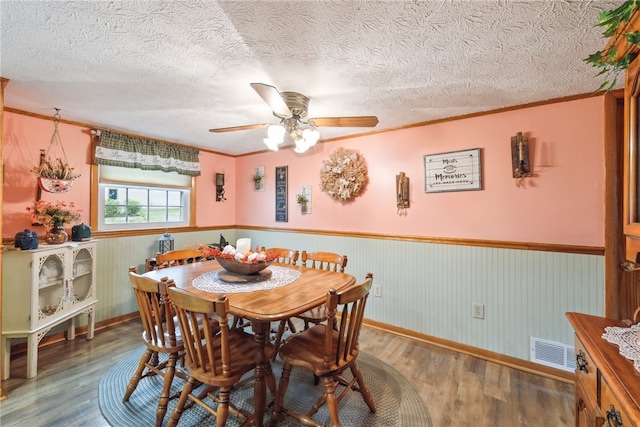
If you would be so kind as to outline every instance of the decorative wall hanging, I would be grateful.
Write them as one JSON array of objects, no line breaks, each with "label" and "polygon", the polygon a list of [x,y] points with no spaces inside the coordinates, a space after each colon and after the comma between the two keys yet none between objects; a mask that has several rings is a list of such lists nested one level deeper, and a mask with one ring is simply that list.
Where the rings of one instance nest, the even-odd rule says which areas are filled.
[{"label": "decorative wall hanging", "polygon": [[275,221],[278,222],[288,222],[288,205],[287,201],[288,193],[288,166],[283,166],[275,168]]},{"label": "decorative wall hanging", "polygon": [[425,181],[425,193],[477,190],[482,190],[481,173],[480,148],[458,151],[429,155],[424,155]]},{"label": "decorative wall hanging", "polygon": [[216,173],[215,177],[216,193],[216,201],[222,201],[227,199],[224,196],[225,191],[224,188],[225,179],[224,174],[220,173]]},{"label": "decorative wall hanging", "polygon": [[264,191],[265,187],[264,184],[264,166],[259,166],[255,168],[255,171],[252,177],[252,179],[254,183],[254,187],[255,191]]},{"label": "decorative wall hanging", "polygon": [[409,179],[404,172],[400,172],[396,177],[396,186],[397,208],[397,213],[400,215],[406,215],[406,209],[410,207],[409,196]]},{"label": "decorative wall hanging", "polygon": [[331,154],[328,160],[324,160],[322,168],[320,172],[321,190],[325,192],[331,197],[339,201],[348,201],[360,194],[366,185],[367,181],[367,167],[365,159],[355,150],[339,148]]},{"label": "decorative wall hanging", "polygon": [[[56,112],[54,116],[54,131],[52,135],[48,149],[46,151],[42,149],[40,151],[39,165],[32,168],[31,171],[37,175],[40,189],[53,193],[63,193],[71,190],[74,180],[80,176],[80,174],[74,174],[74,168],[69,166],[59,133],[58,126],[60,118],[59,109],[55,108]],[[59,148],[60,153],[56,152]],[[60,157],[51,157],[61,155]]]},{"label": "decorative wall hanging", "polygon": [[519,187],[525,187],[525,178],[535,176],[531,169],[530,158],[529,141],[527,137],[523,137],[522,133],[518,132],[516,135],[511,137],[512,172],[512,176],[516,179],[515,184]]},{"label": "decorative wall hanging", "polygon": [[518,132],[516,136],[511,136],[511,144],[512,164],[513,178],[522,178],[531,176],[530,162],[529,157],[529,142],[527,137],[523,137],[522,133]]},{"label": "decorative wall hanging", "polygon": [[300,206],[300,210],[303,215],[310,214],[311,212],[311,185],[303,186],[300,193],[296,195],[296,201]]}]

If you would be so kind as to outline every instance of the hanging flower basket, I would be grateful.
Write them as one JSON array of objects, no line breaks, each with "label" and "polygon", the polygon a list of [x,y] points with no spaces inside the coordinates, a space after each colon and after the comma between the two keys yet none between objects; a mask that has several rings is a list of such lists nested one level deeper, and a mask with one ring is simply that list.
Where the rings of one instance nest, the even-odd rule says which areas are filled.
[{"label": "hanging flower basket", "polygon": [[73,179],[53,179],[49,178],[39,177],[38,179],[39,185],[41,189],[47,192],[54,193],[63,193],[68,192],[72,188],[74,181]]},{"label": "hanging flower basket", "polygon": [[[45,153],[44,149],[40,149],[40,161],[38,165],[33,167],[30,171],[38,176],[39,187],[43,190],[52,193],[63,193],[68,192],[72,188],[74,180],[81,175],[74,173],[74,168],[70,166],[67,160],[58,131],[59,115],[59,109],[56,108],[56,113],[54,116],[54,132],[51,139],[49,147]],[[59,145],[62,152],[62,157],[53,157],[49,155],[55,145]]]}]

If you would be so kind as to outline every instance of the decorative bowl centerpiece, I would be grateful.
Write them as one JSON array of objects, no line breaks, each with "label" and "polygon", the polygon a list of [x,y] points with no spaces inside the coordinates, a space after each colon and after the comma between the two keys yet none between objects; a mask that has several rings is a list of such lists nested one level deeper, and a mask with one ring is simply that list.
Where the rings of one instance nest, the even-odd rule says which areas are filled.
[{"label": "decorative bowl centerpiece", "polygon": [[256,274],[265,269],[272,264],[276,257],[256,249],[256,251],[236,252],[236,249],[231,245],[227,245],[222,251],[217,248],[212,248],[208,246],[200,246],[207,258],[214,258],[223,268],[229,272],[242,275],[249,275]]},{"label": "decorative bowl centerpiece", "polygon": [[266,261],[254,262],[250,262],[236,261],[235,259],[231,259],[220,257],[215,257],[215,260],[226,270],[233,273],[244,275],[248,275],[255,274],[263,270],[269,266],[274,260]]}]

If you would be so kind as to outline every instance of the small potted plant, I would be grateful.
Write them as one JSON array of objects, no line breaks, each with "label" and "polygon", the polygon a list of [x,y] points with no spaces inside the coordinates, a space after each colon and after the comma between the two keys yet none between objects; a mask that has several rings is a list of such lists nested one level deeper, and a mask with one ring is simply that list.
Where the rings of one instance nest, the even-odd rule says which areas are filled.
[{"label": "small potted plant", "polygon": [[301,205],[301,211],[303,214],[307,212],[308,204],[309,200],[305,194],[301,193],[296,195],[296,199],[297,203]]},{"label": "small potted plant", "polygon": [[257,190],[261,189],[262,185],[262,181],[264,177],[260,172],[259,170],[256,170],[252,178],[254,182],[255,188]]}]

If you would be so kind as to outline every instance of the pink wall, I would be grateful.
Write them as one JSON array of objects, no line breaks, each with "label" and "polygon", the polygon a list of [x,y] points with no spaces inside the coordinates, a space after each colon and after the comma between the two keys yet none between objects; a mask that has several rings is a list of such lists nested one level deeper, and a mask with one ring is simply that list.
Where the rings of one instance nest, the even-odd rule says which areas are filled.
[{"label": "pink wall", "polygon": [[[533,107],[496,114],[321,144],[303,155],[298,155],[289,149],[237,158],[238,182],[236,223],[240,225],[364,232],[448,238],[459,238],[595,246],[604,246],[603,141],[603,102],[600,97]],[[482,170],[483,190],[426,194],[424,190],[423,155],[477,148],[482,148]],[[338,147],[357,149],[368,162],[369,182],[365,192],[348,204],[338,203],[319,189],[319,172],[323,161]],[[517,187],[511,173],[510,137],[521,131],[529,137],[536,177],[526,179],[526,187]],[[288,181],[289,221],[284,223],[275,222],[274,171],[276,166],[288,166],[289,177]],[[406,216],[398,216],[395,201],[395,177],[402,170],[411,180],[411,205]],[[302,216],[294,197],[303,185],[312,185],[312,214]],[[266,166],[266,192],[254,192],[251,176],[256,166]]]},{"label": "pink wall", "polygon": [[[601,97],[591,98],[523,109],[496,114],[320,144],[308,153],[298,155],[289,149],[236,158],[202,152],[200,156],[202,175],[196,180],[197,226],[234,225],[330,230],[448,238],[461,238],[593,246],[604,246],[604,228],[603,103]],[[53,130],[51,121],[6,112],[4,127],[4,153],[5,175],[3,210],[3,238],[9,238],[26,228],[32,228],[26,210],[36,197],[36,178],[28,169],[38,163],[39,148],[47,149]],[[482,148],[482,170],[483,190],[445,193],[424,193],[423,155],[477,148]],[[367,161],[369,181],[365,193],[345,205],[335,201],[319,189],[319,171],[323,161],[338,147],[357,149]],[[60,124],[60,135],[69,161],[81,175],[70,192],[58,195],[43,193],[44,199],[73,201],[84,210],[84,221],[88,222],[90,184],[89,180],[90,142],[89,128]],[[510,138],[518,132],[528,135],[532,146],[532,158],[537,177],[527,179],[525,188],[517,187],[511,175]],[[275,222],[274,171],[276,166],[289,166],[289,222]],[[411,205],[406,216],[398,216],[395,201],[395,177],[402,170],[411,180]],[[312,185],[312,214],[302,215],[294,199],[302,185]],[[214,173],[225,173],[227,202],[215,202]],[[265,192],[254,192],[251,177],[256,166],[266,166]]]},{"label": "pink wall", "polygon": [[[3,211],[3,238],[12,238],[18,232],[28,228],[42,235],[45,230],[40,226],[32,226],[26,208],[35,201],[37,189],[37,177],[29,171],[31,167],[38,164],[40,149],[47,150],[55,127],[51,120],[40,119],[13,113],[5,112],[4,119],[3,152],[5,169]],[[42,198],[46,200],[72,201],[83,210],[83,221],[89,224],[91,139],[89,128],[61,123],[59,127],[59,133],[68,161],[82,176],[75,181],[73,187],[69,192],[60,194],[42,193]],[[235,204],[231,202],[223,203],[215,203],[215,186],[212,178],[216,172],[226,172],[235,176],[235,158],[202,152],[200,156],[202,175],[196,179],[196,197],[198,201],[196,215],[197,226],[235,225]],[[235,192],[234,180],[227,180],[227,194]],[[61,155],[59,145],[54,154]]]},{"label": "pink wall", "polygon": [[[39,163],[40,149],[48,150],[54,129],[52,120],[46,120],[5,112],[4,116],[3,159],[5,167],[3,213],[3,237],[12,237],[19,231],[29,228],[41,235],[45,232],[42,226],[33,227],[26,208],[32,205],[36,198],[37,188],[37,177],[28,170]],[[72,188],[68,193],[56,194],[42,192],[42,199],[52,201],[72,201],[83,210],[83,222],[89,223],[90,169],[90,136],[89,129],[60,123],[58,129],[64,152],[69,163],[81,177],[75,180]],[[62,151],[58,144],[50,150],[54,157],[62,157]]]}]

